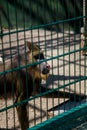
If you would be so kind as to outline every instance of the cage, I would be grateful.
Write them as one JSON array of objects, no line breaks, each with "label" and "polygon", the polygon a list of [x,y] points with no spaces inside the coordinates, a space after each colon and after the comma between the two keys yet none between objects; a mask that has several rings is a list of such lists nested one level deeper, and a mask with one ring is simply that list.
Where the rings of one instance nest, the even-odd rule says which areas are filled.
[{"label": "cage", "polygon": [[0,130],[4,129],[8,130],[12,129],[16,130],[42,130],[46,129],[51,130],[70,130],[79,129],[79,130],[87,128],[87,90],[86,86],[87,84],[87,56],[86,58],[87,48],[86,39],[87,33],[86,25],[87,19],[87,10],[86,8],[87,4],[86,0],[72,0],[74,1],[66,0],[5,0],[0,0]]}]

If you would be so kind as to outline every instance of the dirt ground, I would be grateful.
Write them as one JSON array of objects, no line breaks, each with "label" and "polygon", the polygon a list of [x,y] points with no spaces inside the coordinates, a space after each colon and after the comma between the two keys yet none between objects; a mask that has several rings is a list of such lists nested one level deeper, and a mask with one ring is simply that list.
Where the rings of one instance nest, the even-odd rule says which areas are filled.
[{"label": "dirt ground", "polygon": [[[28,41],[34,42],[34,44],[39,44],[42,50],[44,50],[44,51],[45,56],[48,60],[49,65],[50,63],[51,69],[50,75],[46,82],[44,81],[41,83],[45,86],[51,88],[59,88],[63,91],[67,91],[72,93],[76,93],[77,92],[81,94],[87,94],[87,90],[86,86],[87,82],[86,80],[80,80],[86,76],[87,76],[86,71],[87,73],[87,64],[86,62],[87,58],[86,56],[82,56],[79,50],[80,48],[80,41],[81,39],[79,34],[75,34],[72,32],[57,33],[44,30],[46,31],[39,29],[41,30],[33,30],[32,33],[29,31],[17,33],[15,33],[15,30],[12,30],[13,33],[10,35],[5,35],[3,38],[3,45],[1,41],[0,42],[0,56],[3,56],[3,49],[4,51],[4,60],[7,61],[10,59],[10,55],[8,54],[12,54],[14,56],[17,51],[18,46],[20,46],[20,48],[23,48],[25,39]],[[53,93],[51,98],[47,97],[47,98],[40,97],[33,100],[29,101],[29,107],[28,105],[29,111],[29,127],[33,126],[43,121],[48,119],[47,115],[47,111],[49,111],[54,114],[53,108],[58,107],[62,102],[63,104],[69,99],[65,98],[54,98],[54,94]],[[15,108],[11,108],[6,111],[0,112],[0,130],[2,128],[7,130],[7,128],[11,130],[14,128],[18,130],[20,129],[19,126],[17,115]],[[13,104],[13,101],[9,99],[10,100],[5,101],[3,98],[1,101],[0,99],[0,110],[4,108]],[[65,111],[65,107],[62,111],[59,107],[57,111],[57,115],[58,114]],[[10,52],[9,48],[13,48]],[[65,88],[62,89],[62,86],[63,88],[65,84]],[[70,105],[69,108],[71,108]],[[75,52],[73,51],[76,50]],[[62,55],[65,54],[64,56]]]}]

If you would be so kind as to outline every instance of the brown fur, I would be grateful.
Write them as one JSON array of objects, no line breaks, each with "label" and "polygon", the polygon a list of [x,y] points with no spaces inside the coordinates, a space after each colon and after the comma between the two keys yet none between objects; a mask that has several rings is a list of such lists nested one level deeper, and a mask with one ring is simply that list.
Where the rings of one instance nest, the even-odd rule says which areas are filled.
[{"label": "brown fur", "polygon": [[[38,67],[40,66],[38,65],[36,65],[22,69],[19,69],[19,64],[20,66],[24,66],[24,65],[36,62],[35,58],[33,57],[38,54],[43,53],[37,46],[32,44],[29,42],[27,42],[27,47],[28,45],[29,53],[28,51],[26,55],[27,57],[25,61],[25,58],[23,56],[24,54],[17,55],[13,58],[12,63],[6,63],[5,67],[5,71],[10,70],[17,68],[18,70],[16,70],[12,72],[8,72],[4,74],[0,75],[0,98],[5,98],[7,101],[7,98],[12,96],[14,100],[14,103],[18,103],[28,98],[32,95],[34,95],[38,93],[39,91],[39,86],[42,78],[46,79],[49,73],[49,72],[46,74],[41,74]],[[22,130],[26,130],[28,127],[29,123],[28,123],[27,106],[28,100],[27,102],[22,104],[23,105],[17,105],[17,108],[16,106],[19,121],[21,129]],[[0,71],[3,72],[4,70],[4,66],[1,66]]]}]

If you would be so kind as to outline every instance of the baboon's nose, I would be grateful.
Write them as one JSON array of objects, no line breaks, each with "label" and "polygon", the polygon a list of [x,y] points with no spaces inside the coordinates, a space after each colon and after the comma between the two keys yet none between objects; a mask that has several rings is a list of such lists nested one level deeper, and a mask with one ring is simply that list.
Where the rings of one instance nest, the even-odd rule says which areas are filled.
[{"label": "baboon's nose", "polygon": [[46,68],[49,72],[50,70],[50,66],[47,62],[46,67]]},{"label": "baboon's nose", "polygon": [[46,64],[44,64],[42,71],[43,74],[48,74],[50,71],[50,66],[47,62]]},{"label": "baboon's nose", "polygon": [[50,64],[49,66],[48,62],[46,66],[49,71],[50,69]]}]

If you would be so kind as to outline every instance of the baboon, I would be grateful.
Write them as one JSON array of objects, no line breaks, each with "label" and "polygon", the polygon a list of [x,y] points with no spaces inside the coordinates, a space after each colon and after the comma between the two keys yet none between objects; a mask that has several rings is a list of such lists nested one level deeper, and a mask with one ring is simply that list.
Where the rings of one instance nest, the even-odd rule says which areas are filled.
[{"label": "baboon", "polygon": [[[14,56],[11,63],[6,63],[5,67],[0,68],[0,71],[4,72],[4,68],[6,72],[4,74],[0,75],[0,96],[1,98],[5,98],[7,100],[8,97],[13,97],[14,101],[14,103],[21,103],[16,106],[18,117],[21,129],[21,130],[25,130],[27,129],[29,125],[28,121],[27,106],[28,102],[27,98],[28,98],[33,95],[37,94],[39,91],[39,89],[40,83],[43,78],[45,81],[48,76],[50,71],[50,65],[45,62],[43,62],[44,57],[43,53],[37,45],[34,45],[29,42],[26,42],[27,46],[29,50],[30,51],[26,53],[26,59],[24,55],[25,54],[21,54]],[[21,67],[22,66],[23,66],[27,64],[34,64],[28,67],[22,68]],[[41,63],[39,64],[35,64],[36,61],[41,61]],[[27,101],[23,103],[20,102],[26,99]],[[12,73],[11,70],[14,70]],[[19,67],[20,66],[20,69]]]}]

